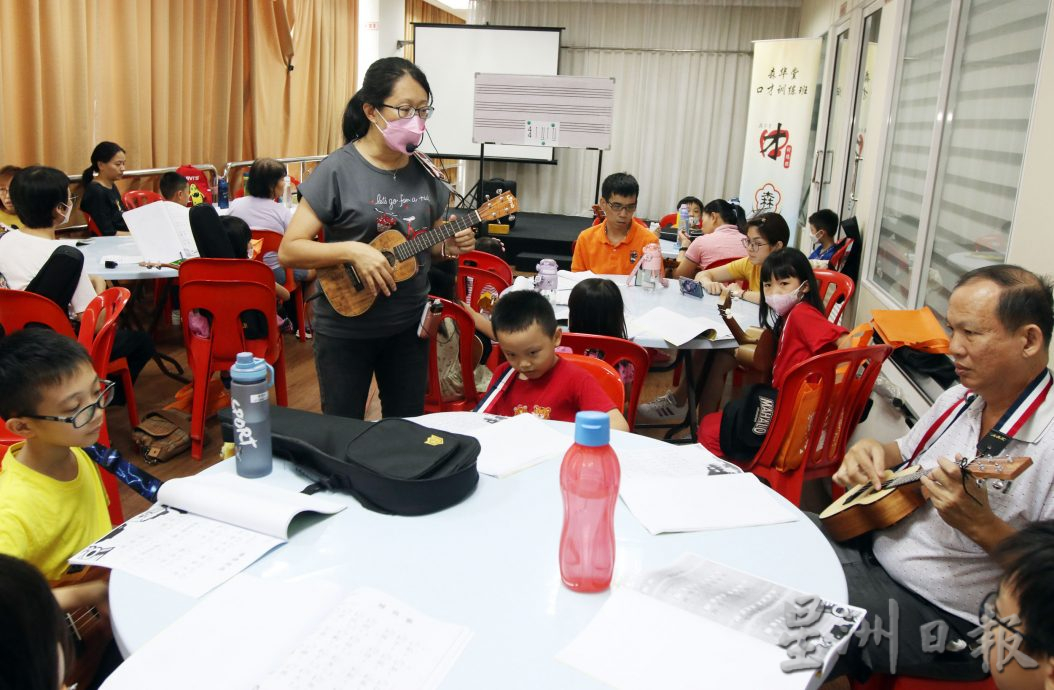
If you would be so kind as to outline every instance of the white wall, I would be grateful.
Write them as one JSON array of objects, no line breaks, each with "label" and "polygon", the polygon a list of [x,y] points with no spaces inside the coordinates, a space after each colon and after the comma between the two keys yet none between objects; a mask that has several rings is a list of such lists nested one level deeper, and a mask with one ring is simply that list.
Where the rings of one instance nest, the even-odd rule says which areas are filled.
[{"label": "white wall", "polygon": [[356,88],[361,85],[365,72],[372,63],[381,57],[402,56],[403,50],[396,48],[396,41],[403,39],[405,27],[405,7],[404,0],[358,0],[358,28],[357,75]]}]

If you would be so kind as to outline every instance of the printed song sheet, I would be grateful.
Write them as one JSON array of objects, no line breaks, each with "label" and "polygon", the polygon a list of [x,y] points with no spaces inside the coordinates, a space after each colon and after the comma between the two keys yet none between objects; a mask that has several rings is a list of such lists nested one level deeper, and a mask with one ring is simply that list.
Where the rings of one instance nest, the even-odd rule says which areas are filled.
[{"label": "printed song sheet", "polygon": [[676,446],[658,456],[651,450],[621,451],[619,455],[621,469],[620,496],[628,508],[647,530],[653,534],[735,528],[791,522],[797,519],[796,515],[752,474],[742,473],[740,469],[714,456],[700,446]]},{"label": "printed song sheet", "polygon": [[671,566],[644,574],[624,587],[617,588],[585,630],[557,655],[558,659],[620,690],[681,689],[734,687],[796,690],[817,688],[862,620],[864,610],[803,593],[687,553]]},{"label": "printed song sheet", "polygon": [[699,316],[691,317],[684,316],[664,307],[656,307],[627,323],[628,334],[631,339],[647,333],[662,338],[674,346],[678,347],[698,337],[710,340],[723,340],[733,338],[725,323]]},{"label": "printed song sheet", "polygon": [[472,634],[467,628],[435,620],[415,611],[402,602],[379,591],[360,587],[335,607],[332,612],[266,679],[256,686],[257,690],[431,690],[438,687],[466,646]]},{"label": "printed song sheet", "polygon": [[501,478],[548,460],[562,458],[573,442],[572,438],[557,431],[532,414],[520,414],[469,433],[480,441],[481,450],[477,464],[478,472]]},{"label": "printed song sheet", "polygon": [[463,626],[437,621],[382,592],[362,587],[349,594],[333,583],[317,577],[287,580],[262,579],[243,573],[209,595],[128,658],[105,682],[104,690],[263,690],[267,689],[308,690],[375,688],[379,690],[431,690],[439,685],[467,645],[472,633]]},{"label": "printed song sheet", "polygon": [[317,496],[309,496],[269,486],[229,473],[216,472],[167,481],[158,492],[158,504],[115,529],[71,558],[69,562],[120,570],[157,583],[192,597],[199,597],[239,573],[265,554],[286,541],[290,524],[297,515],[306,511],[331,515],[346,507]]},{"label": "printed song sheet", "polygon": [[129,520],[70,558],[70,563],[96,566],[122,571],[159,584],[191,597],[200,597],[246,568],[285,540],[189,513],[159,504]]}]

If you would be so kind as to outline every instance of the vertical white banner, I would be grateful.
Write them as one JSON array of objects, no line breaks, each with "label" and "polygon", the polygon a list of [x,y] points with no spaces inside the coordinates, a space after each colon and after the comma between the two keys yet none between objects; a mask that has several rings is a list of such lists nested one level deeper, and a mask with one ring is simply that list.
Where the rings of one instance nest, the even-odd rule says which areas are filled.
[{"label": "vertical white banner", "polygon": [[755,41],[742,177],[740,187],[740,201],[748,216],[765,212],[776,212],[784,217],[794,237],[805,176],[811,154],[808,150],[817,85],[820,81],[822,38]]}]

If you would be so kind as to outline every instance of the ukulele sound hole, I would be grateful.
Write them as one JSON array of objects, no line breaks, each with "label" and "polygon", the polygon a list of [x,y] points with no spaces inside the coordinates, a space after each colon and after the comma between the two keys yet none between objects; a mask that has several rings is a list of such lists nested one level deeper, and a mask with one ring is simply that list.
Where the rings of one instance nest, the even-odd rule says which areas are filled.
[{"label": "ukulele sound hole", "polygon": [[386,259],[390,265],[394,267],[398,263],[398,259],[392,252],[388,251],[384,251],[383,254]]}]

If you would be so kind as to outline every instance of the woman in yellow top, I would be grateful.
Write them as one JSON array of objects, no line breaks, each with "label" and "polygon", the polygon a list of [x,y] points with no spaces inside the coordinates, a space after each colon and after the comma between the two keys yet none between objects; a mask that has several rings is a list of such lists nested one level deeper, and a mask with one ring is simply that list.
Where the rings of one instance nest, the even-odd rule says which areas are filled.
[{"label": "woman in yellow top", "polygon": [[746,237],[742,241],[748,252],[746,257],[715,268],[702,271],[696,275],[696,279],[711,295],[719,295],[725,288],[725,284],[734,281],[742,281],[747,283],[747,289],[743,290],[737,285],[729,289],[733,296],[756,304],[760,302],[761,283],[760,279],[761,267],[769,254],[786,246],[789,239],[789,228],[782,216],[776,213],[762,213],[747,221]]}]

